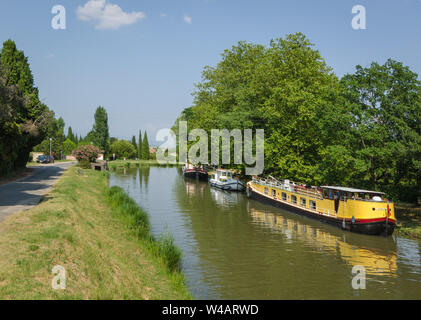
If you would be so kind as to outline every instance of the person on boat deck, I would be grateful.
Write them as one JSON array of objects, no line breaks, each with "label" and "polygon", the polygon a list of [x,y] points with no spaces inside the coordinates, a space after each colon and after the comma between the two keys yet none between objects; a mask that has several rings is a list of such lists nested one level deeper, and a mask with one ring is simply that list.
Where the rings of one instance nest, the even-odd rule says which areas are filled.
[{"label": "person on boat deck", "polygon": [[331,199],[332,201],[333,197],[332,190],[329,190],[329,199]]}]

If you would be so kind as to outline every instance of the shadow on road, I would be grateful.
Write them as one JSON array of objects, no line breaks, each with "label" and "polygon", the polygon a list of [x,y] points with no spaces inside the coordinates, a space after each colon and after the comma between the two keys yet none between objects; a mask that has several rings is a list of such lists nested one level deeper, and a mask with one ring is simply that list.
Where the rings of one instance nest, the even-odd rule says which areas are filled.
[{"label": "shadow on road", "polygon": [[66,167],[56,166],[46,166],[44,167],[35,167],[33,174],[20,180],[3,185],[0,186],[0,218],[9,215],[14,212],[21,210],[21,206],[27,206],[36,205],[52,186],[54,183],[62,174],[65,171]]}]

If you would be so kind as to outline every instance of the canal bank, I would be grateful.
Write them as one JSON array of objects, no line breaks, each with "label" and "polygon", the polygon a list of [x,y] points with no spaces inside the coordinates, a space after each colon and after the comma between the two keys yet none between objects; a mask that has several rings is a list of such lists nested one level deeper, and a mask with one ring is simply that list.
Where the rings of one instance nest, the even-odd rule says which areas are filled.
[{"label": "canal bank", "polygon": [[417,239],[421,239],[421,207],[412,205],[404,204],[398,204],[396,207],[396,213],[398,220],[397,231],[399,235],[411,238]]},{"label": "canal bank", "polygon": [[[184,284],[184,276],[176,269],[169,270],[168,260],[165,255],[173,250],[171,240],[164,238],[158,242],[150,237],[146,218],[142,232],[143,236],[139,238],[140,227],[132,222],[136,220],[136,215],[123,214],[120,206],[130,207],[131,213],[145,212],[131,204],[128,198],[116,188],[112,192],[108,187],[108,174],[71,167],[60,179],[42,203],[32,209],[15,214],[7,218],[0,226],[0,299],[190,299],[191,297]],[[52,288],[53,275],[51,270],[56,266],[63,266],[66,273],[66,290],[56,290]]]}]

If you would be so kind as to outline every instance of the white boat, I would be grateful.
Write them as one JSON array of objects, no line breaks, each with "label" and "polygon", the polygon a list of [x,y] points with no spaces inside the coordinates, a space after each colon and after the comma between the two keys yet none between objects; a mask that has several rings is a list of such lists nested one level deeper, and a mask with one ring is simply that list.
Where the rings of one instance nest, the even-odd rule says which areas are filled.
[{"label": "white boat", "polygon": [[245,188],[245,184],[239,180],[233,178],[233,174],[232,172],[228,170],[219,169],[215,171],[217,172],[212,172],[211,177],[209,180],[210,185],[213,187],[219,188],[223,190],[232,191],[243,191]]}]

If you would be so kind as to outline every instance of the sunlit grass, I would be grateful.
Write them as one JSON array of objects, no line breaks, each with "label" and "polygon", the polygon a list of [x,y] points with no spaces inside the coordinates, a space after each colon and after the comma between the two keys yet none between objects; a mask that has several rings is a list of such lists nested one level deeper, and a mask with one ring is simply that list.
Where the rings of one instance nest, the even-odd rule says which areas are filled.
[{"label": "sunlit grass", "polygon": [[[6,219],[0,226],[0,299],[187,299],[191,298],[184,284],[184,277],[179,271],[180,254],[169,239],[155,241],[149,232],[148,215],[120,190],[109,189],[107,185],[107,173],[73,167],[66,172],[43,202],[33,209],[15,214]],[[53,290],[51,284],[53,278],[52,269],[56,265],[62,265],[66,270],[66,290]]]}]

